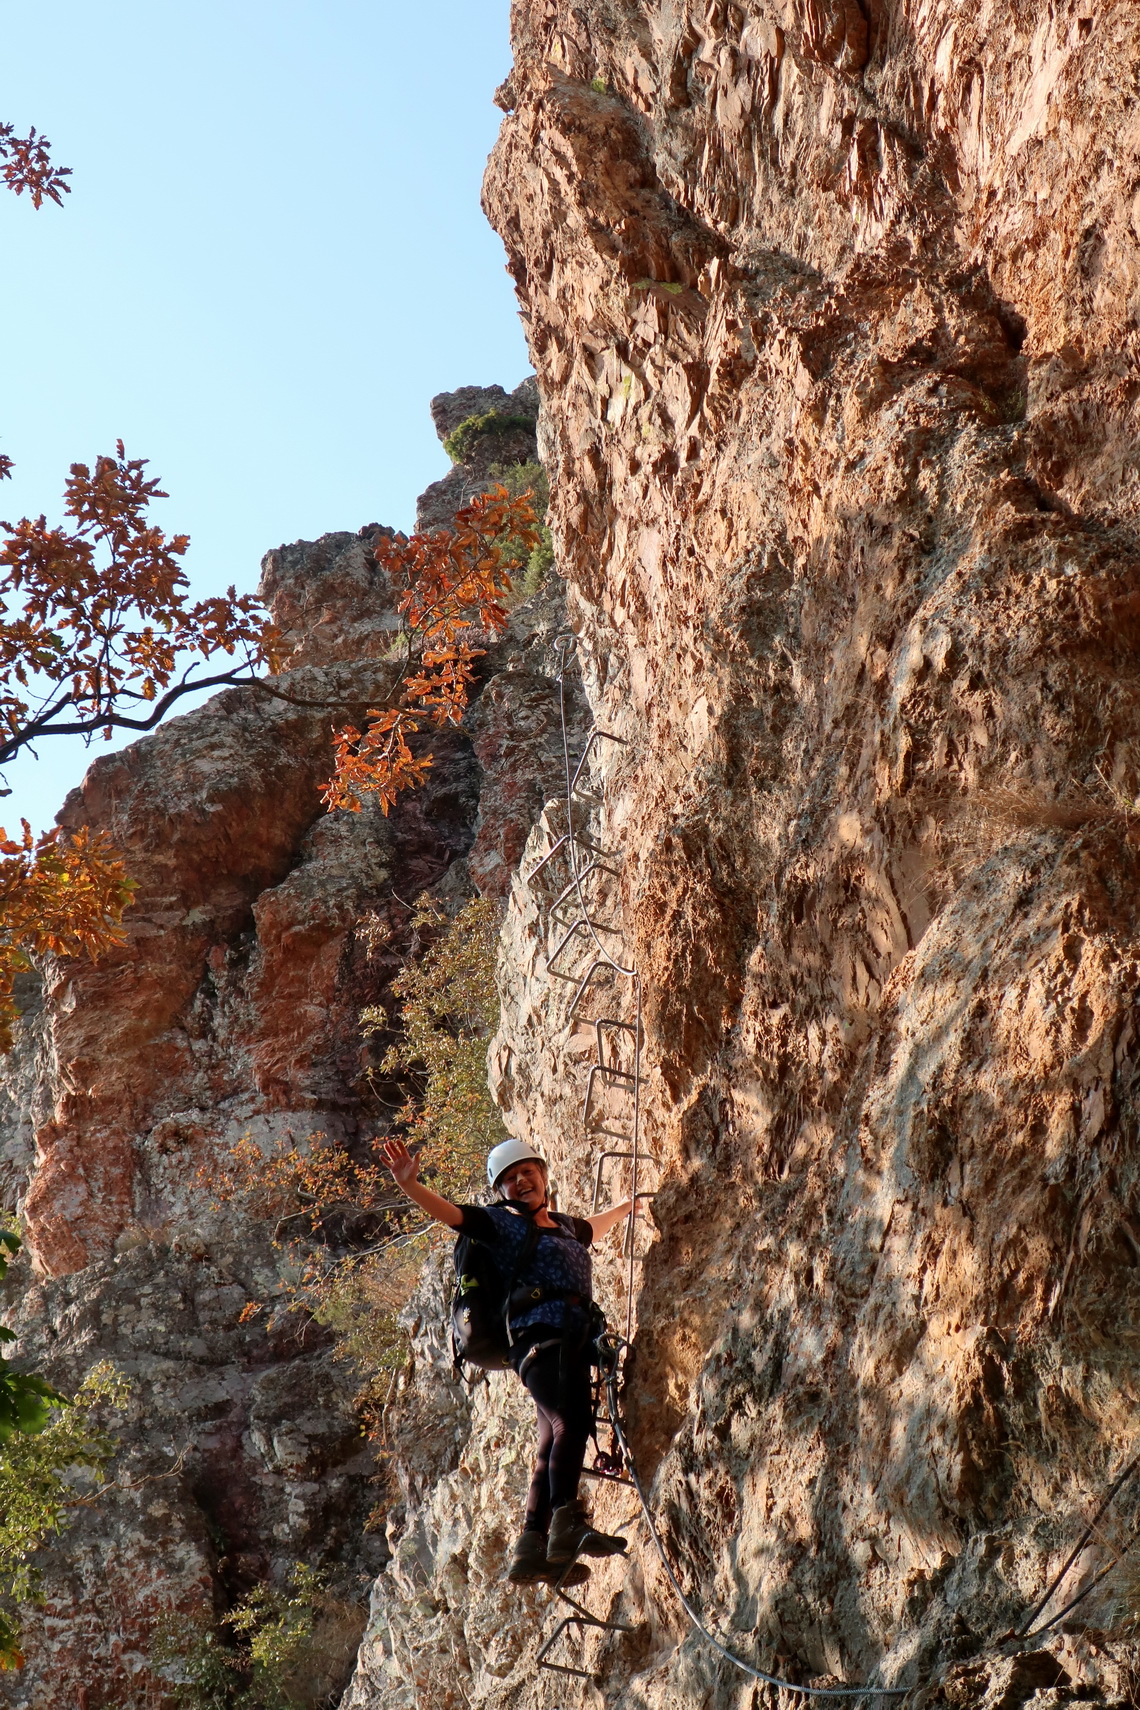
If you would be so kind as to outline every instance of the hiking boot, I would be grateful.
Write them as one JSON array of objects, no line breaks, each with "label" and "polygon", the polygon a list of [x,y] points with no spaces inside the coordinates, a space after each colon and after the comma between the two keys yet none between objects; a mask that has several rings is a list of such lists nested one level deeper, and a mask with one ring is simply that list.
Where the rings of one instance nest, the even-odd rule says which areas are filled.
[{"label": "hiking boot", "polygon": [[589,1578],[589,1570],[584,1564],[574,1563],[563,1576],[561,1567],[552,1565],[547,1558],[547,1541],[543,1534],[532,1530],[523,1532],[517,1541],[506,1572],[506,1579],[514,1584],[553,1583],[561,1579],[566,1586],[583,1584]]},{"label": "hiking boot", "polygon": [[580,1500],[559,1506],[554,1512],[546,1554],[548,1563],[553,1567],[561,1567],[581,1554],[597,1557],[606,1557],[624,1553],[628,1546],[624,1538],[598,1532],[592,1527],[584,1505]]}]

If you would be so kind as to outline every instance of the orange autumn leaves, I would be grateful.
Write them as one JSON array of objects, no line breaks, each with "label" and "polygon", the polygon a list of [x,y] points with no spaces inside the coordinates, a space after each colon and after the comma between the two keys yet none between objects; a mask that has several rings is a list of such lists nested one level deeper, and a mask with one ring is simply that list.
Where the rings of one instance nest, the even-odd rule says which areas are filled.
[{"label": "orange autumn leaves", "polygon": [[[7,537],[0,543],[0,765],[48,735],[100,733],[119,723],[144,729],[164,708],[152,705],[165,690],[172,700],[187,690],[186,678],[170,687],[186,652],[227,654],[229,668],[220,680],[230,680],[264,663],[275,669],[276,633],[254,597],[215,597],[190,604],[179,560],[188,546],[187,536],[168,537],[148,519],[149,503],[164,495],[141,459],[127,459],[120,441],[116,457],[99,456],[93,468],[75,463],[66,484],[65,505],[72,527],[48,527],[45,517],[2,524]],[[0,830],[0,1053],[9,1049],[18,1009],[13,996],[15,978],[44,954],[97,957],[123,940],[121,920],[134,888],[107,837],[81,830],[69,838],[55,828],[34,841],[26,821],[15,840]]]},{"label": "orange autumn leaves", "polygon": [[141,459],[127,459],[120,440],[116,456],[99,456],[93,468],[74,463],[65,486],[64,505],[73,527],[49,527],[44,516],[3,524],[7,537],[0,546],[0,763],[45,734],[97,733],[103,725],[130,724],[129,712],[143,712],[170,688],[182,655],[223,653],[230,662],[227,677],[266,664],[276,669],[276,633],[255,597],[229,593],[190,603],[185,595],[189,584],[179,562],[190,544],[186,535],[167,537],[148,517],[150,501],[166,496]]},{"label": "orange autumn leaves", "polygon": [[385,705],[369,707],[364,729],[349,724],[335,734],[335,772],[324,794],[329,807],[360,811],[364,795],[376,795],[386,815],[400,791],[420,784],[432,763],[430,752],[414,753],[407,739],[425,728],[459,725],[469,700],[474,661],[486,650],[473,644],[476,637],[501,633],[508,619],[501,598],[510,591],[513,577],[539,539],[538,522],[527,495],[513,497],[498,485],[457,513],[454,529],[378,538],[374,555],[396,591],[396,607],[402,621],[399,665]]},{"label": "orange autumn leaves", "polygon": [[11,1048],[13,1024],[20,1013],[12,995],[16,976],[32,967],[31,957],[51,953],[70,956],[86,953],[93,959],[124,940],[120,921],[134,889],[110,843],[100,834],[92,835],[82,828],[66,842],[57,828],[35,840],[25,820],[20,839],[12,839],[0,828],[0,1053]]},{"label": "orange autumn leaves", "polygon": [[26,138],[16,137],[14,124],[3,122],[0,126],[0,174],[6,186],[18,195],[28,192],[34,208],[39,209],[46,199],[62,206],[62,195],[71,192],[66,180],[71,176],[71,168],[56,168],[50,160],[50,141],[33,127]]}]

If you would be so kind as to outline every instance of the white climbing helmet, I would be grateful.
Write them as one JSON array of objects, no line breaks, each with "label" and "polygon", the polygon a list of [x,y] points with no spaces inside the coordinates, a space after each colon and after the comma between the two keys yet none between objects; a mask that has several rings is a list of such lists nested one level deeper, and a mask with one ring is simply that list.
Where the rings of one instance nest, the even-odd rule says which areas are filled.
[{"label": "white climbing helmet", "polygon": [[510,1139],[494,1147],[488,1155],[486,1165],[488,1183],[492,1189],[496,1188],[499,1180],[508,1169],[524,1161],[534,1161],[546,1168],[546,1164],[541,1155],[525,1142],[515,1139]]}]

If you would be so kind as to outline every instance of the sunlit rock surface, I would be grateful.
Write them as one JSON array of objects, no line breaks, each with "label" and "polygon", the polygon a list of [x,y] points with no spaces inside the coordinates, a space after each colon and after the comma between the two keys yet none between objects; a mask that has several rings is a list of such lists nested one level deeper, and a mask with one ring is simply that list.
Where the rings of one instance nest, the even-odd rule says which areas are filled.
[{"label": "sunlit rock surface", "polygon": [[[917,1686],[923,1705],[1132,1704],[1136,1691],[1136,1577],[1118,1569],[1058,1627],[1024,1644],[1000,1643],[1046,1588],[1136,1442],[1140,1223],[1136,1100],[1140,762],[1137,381],[1140,13],[1124,0],[951,4],[946,0],[515,0],[515,66],[496,98],[507,114],[486,182],[486,207],[507,246],[543,400],[555,538],[594,711],[627,746],[602,745],[595,776],[623,877],[599,895],[644,979],[645,1136],[661,1160],[655,1235],[637,1272],[637,1358],[625,1404],[634,1443],[677,1574],[720,1638],[760,1666],[815,1684],[868,1680]],[[545,1594],[507,1592],[493,1577],[518,1518],[528,1429],[509,1381],[478,1397],[457,1467],[433,1489],[416,1489],[414,1434],[402,1441],[410,1514],[377,1589],[351,1708],[749,1706],[776,1702],[690,1636],[642,1527],[627,1578],[604,1566],[587,1601],[637,1632],[566,1639],[559,1659],[600,1672],[601,1685],[533,1672]],[[513,892],[503,949],[504,1023],[491,1060],[509,1124],[549,1149],[567,1205],[587,1201],[598,1141],[580,1123],[591,1036],[566,1025],[571,986],[547,978],[542,913],[566,874]],[[1129,1486],[1045,1613],[1056,1613],[1127,1541],[1138,1498]],[[424,1350],[406,1385],[410,1418],[433,1382]],[[627,1493],[606,1493],[606,1520],[635,1512]]]}]

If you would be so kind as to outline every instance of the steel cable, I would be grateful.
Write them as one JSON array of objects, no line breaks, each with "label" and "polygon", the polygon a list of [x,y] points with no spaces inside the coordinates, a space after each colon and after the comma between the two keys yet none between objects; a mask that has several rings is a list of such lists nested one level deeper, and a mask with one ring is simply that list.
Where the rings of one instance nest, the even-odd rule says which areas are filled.
[{"label": "steel cable", "polygon": [[807,1697],[873,1697],[902,1698],[908,1696],[913,1687],[889,1688],[867,1684],[822,1687],[799,1684],[769,1673],[735,1654],[710,1631],[682,1588],[662,1541],[643,1486],[635,1466],[621,1420],[617,1397],[617,1367],[621,1349],[629,1346],[628,1342],[612,1343],[612,1359],[605,1378],[611,1421],[625,1460],[626,1467],[639,1500],[649,1533],[665,1571],[681,1606],[692,1627],[727,1661],[744,1673],[765,1684]]},{"label": "steel cable", "polygon": [[[633,1235],[638,1183],[641,1074],[642,985],[638,970],[619,963],[602,944],[585,898],[574,821],[574,791],[585,757],[584,752],[575,771],[571,767],[566,711],[565,680],[569,651],[577,638],[570,634],[554,638],[560,657],[559,684],[567,818],[566,844],[573,885],[581,912],[580,924],[586,927],[602,960],[616,972],[632,980],[635,999],[631,1208],[624,1338],[607,1337],[611,1358],[604,1380],[612,1425],[655,1548],[670,1583],[691,1626],[724,1659],[745,1674],[767,1685],[806,1697],[862,1697],[905,1698],[915,1687],[892,1688],[869,1685],[819,1687],[802,1685],[764,1671],[732,1652],[710,1631],[684,1591],[664,1547],[622,1425],[617,1397],[618,1367],[622,1349],[631,1349],[635,1259]],[[1140,1539],[1140,1530],[1060,1611],[1039,1627],[1032,1626],[1064,1581],[1116,1496],[1140,1468],[1139,1455],[1113,1481],[1097,1510],[1047,1589],[1006,1640],[1036,1639],[1047,1633],[1103,1582]]]},{"label": "steel cable", "polygon": [[890,1688],[860,1685],[829,1688],[801,1685],[764,1671],[732,1652],[709,1630],[683,1590],[660,1537],[621,1422],[617,1396],[617,1368],[621,1350],[631,1346],[635,1259],[633,1233],[638,1187],[642,1004],[641,981],[637,969],[620,964],[605,948],[592,921],[584,893],[576,844],[573,793],[577,776],[571,767],[565,696],[565,680],[569,649],[577,638],[562,635],[554,641],[560,652],[559,684],[567,819],[567,851],[583,924],[587,928],[602,959],[616,971],[633,981],[635,1004],[634,1040],[632,1166],[629,1256],[626,1293],[626,1333],[623,1340],[610,1339],[612,1358],[605,1380],[611,1422],[652,1539],[667,1576],[691,1626],[730,1664],[757,1681],[809,1698],[907,1697],[912,1688]]},{"label": "steel cable", "polygon": [[1094,1533],[1100,1521],[1119,1492],[1140,1468],[1140,1457],[1135,1457],[1122,1471],[1114,1481],[1061,1568],[1038,1601],[1014,1631],[1014,1636],[1020,1638],[1035,1637],[1051,1628],[1072,1607],[1086,1596],[1126,1552],[1124,1551],[1068,1604],[1061,1612],[1040,1628],[1035,1629],[1033,1625],[1065,1579]]}]

